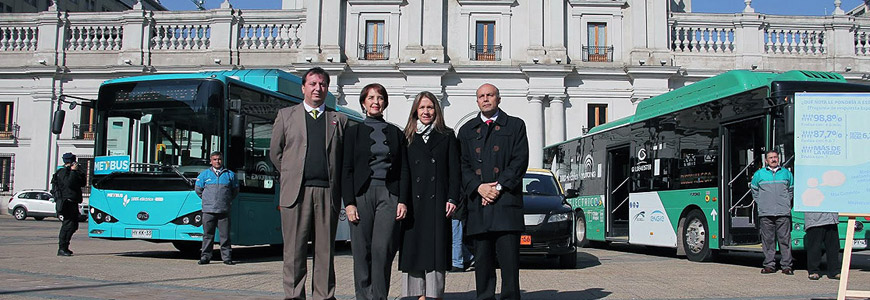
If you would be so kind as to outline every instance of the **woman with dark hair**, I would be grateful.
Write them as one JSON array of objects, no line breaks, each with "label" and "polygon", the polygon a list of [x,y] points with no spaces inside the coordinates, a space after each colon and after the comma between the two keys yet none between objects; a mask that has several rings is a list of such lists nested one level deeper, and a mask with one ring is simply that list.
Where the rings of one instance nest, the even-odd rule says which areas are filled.
[{"label": "woman with dark hair", "polygon": [[409,143],[407,156],[411,182],[408,217],[402,222],[402,245],[400,254],[399,269],[404,272],[402,279],[404,285],[403,296],[408,297],[418,296],[421,300],[428,298],[443,299],[445,273],[452,265],[452,223],[451,217],[460,203],[460,184],[459,143],[452,130],[445,126],[441,107],[437,99],[432,93],[424,91],[417,95],[413,103],[405,130],[405,137]]},{"label": "woman with dark hair", "polygon": [[408,187],[408,167],[406,163],[406,144],[401,129],[394,125],[386,122],[383,117],[383,112],[388,105],[388,94],[381,84],[369,84],[362,89],[359,100],[366,117],[362,123],[352,125],[345,129],[342,170],[342,196],[345,202],[347,218],[350,223],[356,299],[386,299],[388,295],[392,263],[398,247],[398,221],[405,218]]}]

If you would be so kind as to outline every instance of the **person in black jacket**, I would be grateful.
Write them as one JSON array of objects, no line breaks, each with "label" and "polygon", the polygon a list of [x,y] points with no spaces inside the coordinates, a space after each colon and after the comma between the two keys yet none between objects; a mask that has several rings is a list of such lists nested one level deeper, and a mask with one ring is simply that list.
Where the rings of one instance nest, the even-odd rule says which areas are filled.
[{"label": "person in black jacket", "polygon": [[356,299],[386,299],[388,295],[392,262],[396,254],[399,225],[397,221],[404,219],[407,211],[406,204],[409,183],[405,141],[402,131],[396,126],[386,122],[383,118],[383,111],[388,105],[388,94],[381,84],[369,84],[362,89],[359,101],[366,114],[364,122],[350,126],[345,130],[342,170],[342,194],[348,219],[350,223]]},{"label": "person in black jacket", "polygon": [[62,223],[59,234],[59,248],[57,254],[59,256],[72,256],[73,252],[69,248],[70,240],[77,229],[80,215],[78,205],[83,202],[82,189],[86,183],[85,175],[78,171],[78,165],[75,154],[69,153],[65,153],[62,157],[64,164],[63,168],[57,170],[53,176],[51,181],[53,196],[55,197],[56,209],[58,215],[63,217]]},{"label": "person in black jacket", "polygon": [[452,230],[451,216],[455,212],[460,200],[459,144],[452,130],[445,126],[441,107],[435,95],[424,91],[417,95],[413,103],[405,130],[405,136],[408,142],[408,164],[410,172],[411,185],[408,217],[402,221],[402,244],[399,263],[399,269],[404,272],[402,279],[404,287],[402,295],[406,297],[416,296],[423,300],[429,298],[443,299],[445,272],[451,268]]},{"label": "person in black jacket", "polygon": [[490,84],[485,84],[477,89],[477,103],[480,110],[479,115],[466,123],[460,128],[458,137],[461,147],[462,192],[468,197],[466,233],[474,241],[475,253],[475,272],[477,299],[495,299],[496,276],[493,259],[497,257],[501,270],[502,286],[500,299],[520,299],[519,274],[518,270],[520,234],[524,229],[522,187],[522,181],[529,162],[529,149],[525,124],[521,119],[509,115],[499,109],[500,97],[498,89]]}]

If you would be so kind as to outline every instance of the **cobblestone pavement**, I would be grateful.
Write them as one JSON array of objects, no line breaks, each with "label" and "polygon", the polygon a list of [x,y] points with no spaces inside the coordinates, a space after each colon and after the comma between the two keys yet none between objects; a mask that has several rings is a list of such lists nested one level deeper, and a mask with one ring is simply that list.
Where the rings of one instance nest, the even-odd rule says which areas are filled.
[{"label": "cobblestone pavement", "polygon": [[[238,247],[234,249],[234,258],[240,262],[234,266],[227,266],[217,262],[202,266],[196,265],[196,258],[184,257],[169,244],[158,244],[141,241],[111,241],[86,238],[87,223],[82,223],[72,242],[73,257],[56,257],[56,237],[60,223],[56,219],[16,221],[10,215],[0,215],[0,299],[273,299],[283,297],[280,251],[269,247]],[[607,248],[580,248],[577,268],[569,270],[558,269],[558,261],[525,256],[522,261],[521,284],[524,299],[740,299],[835,299],[838,282],[825,278],[818,281],[809,281],[805,270],[798,270],[794,276],[779,274],[760,275],[761,255],[756,253],[723,254],[714,263],[695,263],[673,256],[673,250],[620,245],[612,245]],[[341,245],[336,256],[337,295],[338,299],[353,299],[352,260],[348,245]],[[447,299],[473,299],[473,273],[450,273],[447,277]],[[852,268],[851,289],[870,290],[870,251],[855,253]],[[394,267],[391,295],[398,299],[400,274]]]}]

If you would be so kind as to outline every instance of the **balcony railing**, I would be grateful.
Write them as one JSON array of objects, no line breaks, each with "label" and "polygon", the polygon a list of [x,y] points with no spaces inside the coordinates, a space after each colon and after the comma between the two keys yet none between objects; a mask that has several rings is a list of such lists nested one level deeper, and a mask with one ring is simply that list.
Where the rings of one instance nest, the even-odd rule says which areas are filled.
[{"label": "balcony railing", "polygon": [[359,60],[385,60],[389,59],[390,44],[359,44]]},{"label": "balcony railing", "polygon": [[73,139],[80,140],[94,140],[94,131],[95,129],[94,124],[73,124]]},{"label": "balcony railing", "polygon": [[17,123],[14,123],[10,124],[0,124],[0,140],[13,140],[17,139],[19,132],[20,127]]},{"label": "balcony railing", "polygon": [[583,46],[582,49],[583,56],[582,60],[585,62],[613,62],[613,46]]},{"label": "balcony railing", "polygon": [[478,45],[470,44],[469,51],[469,55],[471,60],[480,61],[500,61],[501,57],[502,45]]}]

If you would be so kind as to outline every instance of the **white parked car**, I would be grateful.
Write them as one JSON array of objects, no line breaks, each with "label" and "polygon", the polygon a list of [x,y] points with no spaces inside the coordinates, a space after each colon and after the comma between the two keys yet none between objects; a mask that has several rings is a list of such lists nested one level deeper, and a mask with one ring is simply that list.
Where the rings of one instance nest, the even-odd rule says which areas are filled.
[{"label": "white parked car", "polygon": [[[63,217],[56,214],[55,202],[51,195],[48,191],[40,190],[27,190],[17,192],[9,200],[8,207],[8,212],[18,220],[23,220],[28,217],[32,217],[37,220],[42,220],[46,217],[57,217],[63,221]],[[79,210],[81,215],[79,221],[83,221],[87,220],[88,214],[88,205],[79,204]]]}]

